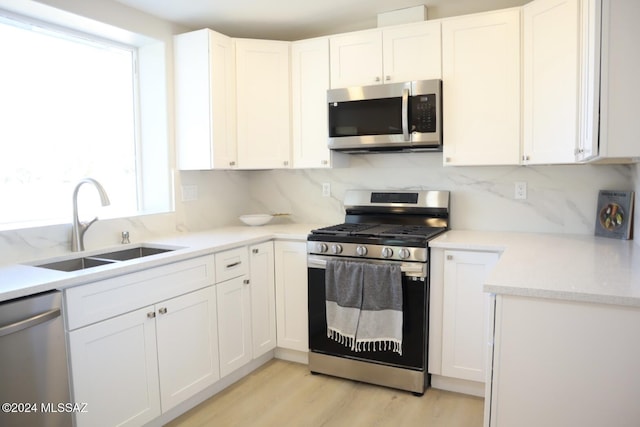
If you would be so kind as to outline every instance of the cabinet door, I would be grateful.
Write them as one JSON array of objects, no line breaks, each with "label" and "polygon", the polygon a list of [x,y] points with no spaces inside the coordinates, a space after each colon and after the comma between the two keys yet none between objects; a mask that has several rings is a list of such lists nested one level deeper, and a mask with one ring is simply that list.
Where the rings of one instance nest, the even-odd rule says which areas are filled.
[{"label": "cabinet door", "polygon": [[289,42],[261,40],[236,39],[235,44],[237,75],[237,120],[238,156],[239,166],[244,169],[285,168],[290,166],[290,143],[289,52]]},{"label": "cabinet door", "polygon": [[235,66],[232,42],[230,38],[207,29],[174,36],[174,46],[175,96],[176,111],[175,118],[178,168],[185,170],[196,169],[198,170],[235,167],[237,161],[235,107]]},{"label": "cabinet door", "polygon": [[442,375],[462,379],[481,382],[485,382],[485,370],[488,335],[489,331],[488,318],[489,296],[483,292],[483,283],[488,274],[495,265],[499,257],[497,253],[454,251],[445,251],[443,307],[442,356]]},{"label": "cabinet door", "polygon": [[92,427],[101,426],[140,426],[159,416],[161,412],[160,402],[156,340],[156,325],[153,316],[154,308],[150,306],[73,331],[68,334],[70,353],[71,378],[74,402],[83,402],[88,404],[88,412],[76,414],[76,425]]},{"label": "cabinet door", "polygon": [[292,43],[292,132],[293,166],[299,168],[307,168],[328,167],[330,163],[330,151],[328,147],[328,118],[327,89],[329,89],[329,42],[327,38],[322,38]]},{"label": "cabinet door", "polygon": [[442,22],[443,92],[443,153],[444,165],[500,165],[519,164],[520,156],[520,9],[509,9],[503,11],[493,12],[448,19]]},{"label": "cabinet door", "polygon": [[574,163],[578,137],[579,79],[580,75],[579,62],[580,31],[579,24],[579,0],[536,0],[523,7],[523,98],[523,161],[529,164],[564,163]]},{"label": "cabinet door", "polygon": [[274,264],[274,251],[272,242],[267,242],[250,247],[250,276],[251,302],[253,353],[253,359],[260,356],[276,347],[276,314]]},{"label": "cabinet door", "polygon": [[330,53],[331,87],[335,88],[378,84],[382,84],[382,33],[378,30],[372,30],[339,35],[330,37]]},{"label": "cabinet door", "polygon": [[172,299],[156,305],[156,325],[162,408],[164,412],[209,386],[219,379],[219,368],[216,299],[215,287],[211,286],[204,289]]},{"label": "cabinet door", "polygon": [[277,322],[277,341],[278,347],[307,352],[308,348],[308,317],[307,294],[307,280],[306,242],[275,241],[276,294]]},{"label": "cabinet door", "polygon": [[441,31],[440,22],[430,22],[426,21],[417,24],[405,25],[383,30],[383,58],[384,82],[400,82],[416,80],[440,79],[442,75],[441,66]]},{"label": "cabinet door", "polygon": [[252,357],[251,316],[251,302],[248,276],[240,276],[216,285],[218,320],[218,327],[220,370],[221,378],[251,361]]}]

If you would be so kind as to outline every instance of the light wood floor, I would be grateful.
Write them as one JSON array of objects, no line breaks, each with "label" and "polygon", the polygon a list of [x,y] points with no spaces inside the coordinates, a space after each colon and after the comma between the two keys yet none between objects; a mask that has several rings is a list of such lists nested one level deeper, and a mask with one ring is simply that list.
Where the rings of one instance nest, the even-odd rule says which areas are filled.
[{"label": "light wood floor", "polygon": [[227,427],[280,427],[284,426],[307,427],[388,427],[418,426],[441,427],[481,427],[483,420],[483,399],[429,388],[421,398],[411,393],[322,375],[311,375],[306,365],[274,359],[241,380],[170,423],[169,427],[197,427],[204,426]]}]

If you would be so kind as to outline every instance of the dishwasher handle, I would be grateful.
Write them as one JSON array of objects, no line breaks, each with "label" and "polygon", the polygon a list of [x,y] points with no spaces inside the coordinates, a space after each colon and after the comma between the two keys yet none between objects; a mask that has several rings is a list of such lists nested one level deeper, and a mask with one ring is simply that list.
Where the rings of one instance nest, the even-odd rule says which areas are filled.
[{"label": "dishwasher handle", "polygon": [[61,313],[59,307],[33,316],[29,318],[22,320],[0,327],[0,337],[6,336],[10,334],[15,333],[48,321],[55,318],[59,317]]}]

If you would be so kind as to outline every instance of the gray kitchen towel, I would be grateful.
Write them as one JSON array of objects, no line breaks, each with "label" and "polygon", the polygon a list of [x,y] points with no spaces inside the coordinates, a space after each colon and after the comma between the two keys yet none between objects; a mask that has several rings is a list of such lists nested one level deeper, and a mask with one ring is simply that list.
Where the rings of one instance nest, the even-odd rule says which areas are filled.
[{"label": "gray kitchen towel", "polygon": [[327,335],[355,351],[383,351],[390,350],[402,355],[402,325],[403,321],[401,272],[399,265],[370,263],[339,260],[329,260],[327,264],[325,285],[326,295]]}]

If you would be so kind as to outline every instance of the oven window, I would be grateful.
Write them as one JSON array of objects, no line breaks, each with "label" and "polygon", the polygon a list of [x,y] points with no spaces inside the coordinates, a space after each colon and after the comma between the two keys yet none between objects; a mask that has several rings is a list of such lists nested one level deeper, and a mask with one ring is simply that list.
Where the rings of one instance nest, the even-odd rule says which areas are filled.
[{"label": "oven window", "polygon": [[329,103],[329,137],[341,137],[350,136],[373,135],[402,134],[402,98],[398,97],[378,99]]}]

